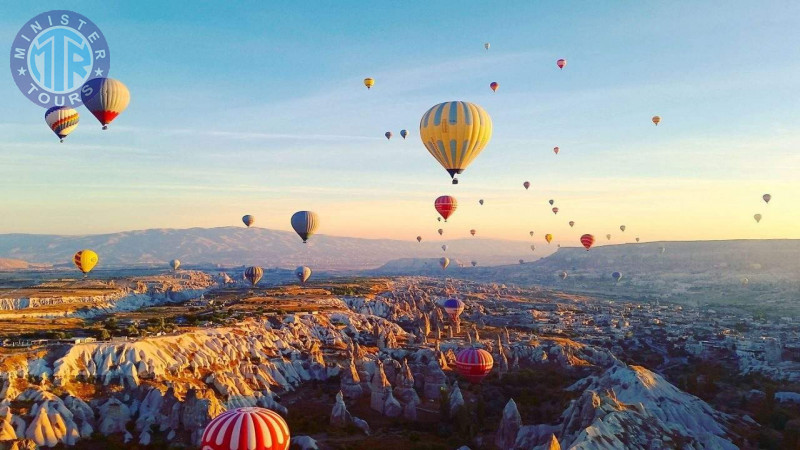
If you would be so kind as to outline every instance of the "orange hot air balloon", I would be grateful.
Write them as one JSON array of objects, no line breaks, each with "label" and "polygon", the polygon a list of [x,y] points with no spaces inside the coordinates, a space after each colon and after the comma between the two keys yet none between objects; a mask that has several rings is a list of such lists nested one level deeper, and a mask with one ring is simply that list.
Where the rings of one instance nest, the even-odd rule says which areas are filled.
[{"label": "orange hot air balloon", "polygon": [[528,190],[530,186],[530,182],[529,181],[525,181],[523,184],[524,188],[527,190]]},{"label": "orange hot air balloon", "polygon": [[567,64],[567,60],[562,58],[557,60],[557,65],[560,69],[564,70],[563,69]]},{"label": "orange hot air balloon", "polygon": [[534,231],[529,231],[530,236],[532,237],[534,235]]},{"label": "orange hot air balloon", "polygon": [[435,201],[435,208],[446,222],[449,217],[454,213],[457,208],[457,202],[455,198],[448,195],[438,197]]},{"label": "orange hot air balloon", "polygon": [[496,91],[499,86],[500,85],[496,82],[492,82],[490,85],[490,88],[494,91],[492,92],[496,92]]},{"label": "orange hot air balloon", "polygon": [[580,240],[581,244],[585,247],[587,251],[591,248],[594,242],[594,236],[590,234],[585,234],[581,236]]},{"label": "orange hot air balloon", "polygon": [[545,235],[545,239],[549,245],[549,242],[550,244],[553,238],[553,235],[551,234],[547,234]]},{"label": "orange hot air balloon", "polygon": [[557,146],[553,148],[554,153],[557,155],[561,149]]},{"label": "orange hot air balloon", "polygon": [[470,232],[471,235],[474,236],[476,235],[476,231],[475,229],[471,229]]},{"label": "orange hot air balloon", "polygon": [[437,230],[437,232],[438,232],[440,236],[444,234],[443,233],[444,230],[440,228],[440,229]]},{"label": "orange hot air balloon", "polygon": [[422,238],[421,236],[417,236],[416,240],[419,242],[421,242]]},{"label": "orange hot air balloon", "polygon": [[657,116],[657,115],[652,117],[652,121],[657,127],[660,122],[661,120],[660,116]]},{"label": "orange hot air balloon", "polygon": [[558,207],[553,207],[552,210],[553,213],[556,214],[558,213],[559,209]]}]

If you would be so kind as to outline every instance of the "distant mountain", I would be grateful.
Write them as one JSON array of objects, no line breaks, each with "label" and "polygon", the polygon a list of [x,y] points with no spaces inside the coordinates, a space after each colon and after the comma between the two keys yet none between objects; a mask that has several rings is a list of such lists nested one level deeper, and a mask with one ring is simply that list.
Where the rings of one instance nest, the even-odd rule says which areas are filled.
[{"label": "distant mountain", "polygon": [[12,259],[0,258],[0,271],[23,270],[33,268],[43,268],[44,266],[40,264],[39,265],[33,264],[33,265],[25,261],[17,259]]},{"label": "distant mountain", "polygon": [[[59,265],[70,265],[72,256],[78,249],[91,248],[100,255],[100,267],[116,267],[136,265],[163,265],[173,258],[179,259],[185,267],[255,265],[291,268],[302,264],[309,265],[316,269],[337,270],[358,270],[375,268],[393,259],[422,257],[427,258],[438,258],[446,254],[451,258],[467,261],[477,257],[487,264],[506,264],[526,255],[527,246],[522,242],[480,239],[475,238],[447,241],[423,242],[380,239],[366,239],[316,235],[305,246],[294,232],[270,230],[261,228],[222,227],[218,228],[153,229],[106,234],[79,236],[12,234],[0,235],[0,257],[20,259],[32,262]],[[446,253],[440,247],[445,242],[449,247]]]}]

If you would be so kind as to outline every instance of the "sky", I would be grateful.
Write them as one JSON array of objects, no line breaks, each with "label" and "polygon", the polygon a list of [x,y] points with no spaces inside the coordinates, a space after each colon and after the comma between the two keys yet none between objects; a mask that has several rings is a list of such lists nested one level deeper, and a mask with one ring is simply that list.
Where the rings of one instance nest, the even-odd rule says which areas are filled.
[{"label": "sky", "polygon": [[[460,207],[444,227],[449,238],[465,237],[473,227],[481,238],[528,240],[533,229],[536,243],[548,232],[565,245],[577,245],[580,234],[613,235],[613,242],[714,239],[800,238],[800,2],[752,2],[535,2],[523,1],[288,2],[155,2],[43,1],[6,4],[0,17],[0,39],[9,47],[20,27],[39,12],[66,8],[87,16],[99,26],[111,47],[111,77],[124,81],[133,96],[129,108],[105,131],[82,106],[80,127],[61,145],[43,121],[43,111],[19,93],[7,68],[0,84],[0,233],[94,234],[136,229],[241,226],[241,215],[255,214],[257,226],[290,231],[289,217],[297,210],[315,210],[321,217],[320,234],[374,238],[438,239],[434,198],[446,194],[456,196]],[[454,99],[480,104],[491,115],[495,131],[490,143],[453,186],[447,173],[428,153],[419,139],[419,119],[430,106]],[[361,84],[366,76],[377,80],[370,91]],[[561,211],[553,216],[547,200],[554,199]],[[558,58],[569,60],[564,71],[555,67]],[[663,117],[658,128],[650,122],[653,114]],[[773,195],[769,206],[760,199],[765,192]],[[398,137],[401,128],[410,131],[406,141]],[[488,85],[495,80],[501,86],[494,94]]]}]

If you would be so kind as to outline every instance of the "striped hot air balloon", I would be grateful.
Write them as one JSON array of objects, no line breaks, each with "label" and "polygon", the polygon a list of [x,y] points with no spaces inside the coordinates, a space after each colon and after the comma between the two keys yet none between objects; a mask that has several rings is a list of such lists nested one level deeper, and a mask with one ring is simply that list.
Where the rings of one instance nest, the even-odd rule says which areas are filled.
[{"label": "striped hot air balloon", "polygon": [[76,128],[79,122],[79,114],[75,109],[62,106],[60,107],[53,107],[48,109],[45,114],[45,121],[54,133],[59,137],[61,142]]},{"label": "striped hot air balloon", "polygon": [[309,267],[305,266],[300,266],[295,269],[295,274],[299,281],[303,284],[309,279],[312,273],[312,271]]},{"label": "striped hot air balloon", "polygon": [[86,107],[98,120],[103,126],[103,130],[107,129],[108,124],[112,122],[116,117],[126,109],[130,101],[130,94],[126,86],[121,82],[117,80],[109,78],[95,78],[86,82],[81,89],[81,98],[83,103]]},{"label": "striped hot air balloon", "polygon": [[549,245],[550,242],[551,244],[552,238],[553,240],[553,235],[548,233],[548,234],[545,235],[545,239]]},{"label": "striped hot air balloon", "polygon": [[495,93],[499,86],[500,85],[496,82],[492,82],[491,84],[490,82],[490,87],[494,93]]},{"label": "striped hot air balloon", "polygon": [[443,258],[440,258],[439,263],[443,270],[447,268],[449,266],[450,262],[449,258],[445,257],[441,257]]},{"label": "striped hot air balloon", "polygon": [[262,267],[252,266],[245,269],[244,276],[250,283],[254,286],[259,282],[263,275],[263,271]]},{"label": "striped hot air balloon", "polygon": [[420,138],[429,152],[447,171],[453,179],[453,184],[457,184],[456,175],[462,173],[490,141],[492,133],[492,120],[486,111],[478,105],[461,101],[452,101],[438,104],[429,109],[423,116],[420,122]]},{"label": "striped hot air balloon", "polygon": [[442,305],[442,306],[453,321],[457,321],[460,315],[463,311],[465,307],[464,302],[459,299],[455,298],[451,298],[446,300]]},{"label": "striped hot air balloon", "polygon": [[373,78],[369,78],[369,77],[363,80],[364,85],[369,89],[375,84],[375,80]]},{"label": "striped hot air balloon", "polygon": [[288,450],[290,445],[290,432],[288,426],[283,418],[275,412],[268,409],[253,407],[246,407],[227,411],[221,414],[208,423],[202,435],[201,450]]},{"label": "striped hot air balloon", "polygon": [[585,234],[581,236],[580,240],[581,244],[585,247],[587,251],[591,248],[594,242],[594,236],[590,234]]},{"label": "striped hot air balloon", "polygon": [[469,347],[459,351],[456,357],[456,371],[468,381],[472,383],[479,383],[491,372],[493,365],[493,359],[490,353],[482,349],[478,349],[473,347]]},{"label": "striped hot air balloon", "polygon": [[436,210],[442,217],[447,223],[447,219],[456,211],[458,205],[457,200],[453,197],[448,195],[444,195],[437,198],[434,205]]},{"label": "striped hot air balloon", "polygon": [[291,218],[291,225],[297,234],[300,236],[304,244],[316,231],[319,224],[319,219],[317,214],[311,211],[297,211]]},{"label": "striped hot air balloon", "polygon": [[73,257],[73,262],[78,269],[85,274],[87,274],[95,267],[99,260],[98,255],[94,251],[87,249],[77,251]]}]

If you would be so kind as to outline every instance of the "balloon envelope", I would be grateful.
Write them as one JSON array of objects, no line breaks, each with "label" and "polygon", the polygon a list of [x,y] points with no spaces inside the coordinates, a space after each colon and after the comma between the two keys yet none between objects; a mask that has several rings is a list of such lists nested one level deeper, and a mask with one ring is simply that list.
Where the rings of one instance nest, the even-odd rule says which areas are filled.
[{"label": "balloon envelope", "polygon": [[482,349],[470,348],[460,350],[456,357],[456,371],[468,381],[471,383],[479,383],[491,372],[493,365],[493,359],[490,353]]},{"label": "balloon envelope", "polygon": [[661,119],[659,115],[658,117],[657,115],[652,117],[652,121],[656,126],[660,123]]},{"label": "balloon envelope", "polygon": [[385,137],[388,139],[386,140],[391,139],[392,135],[393,134],[389,131],[388,131],[385,133]]},{"label": "balloon envelope", "polygon": [[484,44],[485,49],[488,50],[489,50],[490,46],[490,42],[489,44],[488,42]]},{"label": "balloon envelope", "polygon": [[297,234],[300,236],[304,243],[315,233],[319,225],[319,219],[317,214],[311,211],[297,211],[291,218],[291,225]]},{"label": "balloon envelope", "polygon": [[484,200],[482,199],[480,199],[479,202],[480,205],[483,205],[484,204]]},{"label": "balloon envelope", "polygon": [[496,91],[499,86],[500,85],[496,82],[492,82],[491,84],[490,82],[490,88],[494,91],[492,92],[496,92]]},{"label": "balloon envelope", "polygon": [[474,267],[478,264],[477,261],[473,261],[475,260],[471,261],[471,265]]},{"label": "balloon envelope", "polygon": [[369,89],[375,84],[375,80],[373,78],[369,78],[369,77],[363,80],[364,85]]},{"label": "balloon envelope", "polygon": [[290,431],[284,419],[276,413],[268,409],[253,407],[247,407],[226,411],[214,418],[206,426],[201,439],[200,449],[205,450],[229,450],[233,449],[274,450],[288,450],[290,443]]},{"label": "balloon envelope", "polygon": [[573,221],[569,221],[569,223],[568,223],[570,227],[574,227],[575,222]]},{"label": "balloon envelope", "polygon": [[471,235],[474,236],[476,235],[476,231],[475,229],[471,229],[470,232]]},{"label": "balloon envelope", "polygon": [[419,242],[421,242],[422,238],[421,236],[417,236],[416,240]]},{"label": "balloon envelope", "polygon": [[611,234],[607,234],[606,236],[608,241],[609,240],[611,239]]},{"label": "balloon envelope", "polygon": [[255,220],[254,216],[252,215],[246,215],[242,217],[242,219],[243,223],[248,227],[249,227],[254,224]]},{"label": "balloon envelope", "polygon": [[98,255],[93,251],[88,249],[84,249],[77,252],[73,257],[73,262],[79,270],[85,274],[89,273],[96,265],[98,263],[99,259]]},{"label": "balloon envelope", "polygon": [[252,266],[245,269],[244,276],[250,283],[254,286],[259,282],[263,275],[263,271],[262,267]]},{"label": "balloon envelope", "polygon": [[558,146],[557,146],[553,148],[553,150],[556,155],[558,154],[560,150]]},{"label": "balloon envelope", "polygon": [[616,271],[612,273],[612,277],[615,281],[619,281],[622,277],[622,275],[620,272]]},{"label": "balloon envelope", "polygon": [[769,203],[769,202],[771,199],[771,195],[769,194],[764,194],[762,197],[765,202],[765,203]]},{"label": "balloon envelope", "polygon": [[559,208],[557,207],[553,207],[552,210],[553,213],[556,214],[559,212]]},{"label": "balloon envelope", "polygon": [[53,107],[48,109],[45,114],[45,121],[52,131],[60,138],[61,142],[73,131],[75,130],[79,122],[79,114],[75,109],[62,106],[60,107]]},{"label": "balloon envelope", "polygon": [[523,184],[523,185],[526,190],[529,189],[530,185],[530,182],[529,181],[525,181]]},{"label": "balloon envelope", "polygon": [[563,69],[567,64],[567,63],[566,59],[558,59],[557,62],[557,66],[561,69]]},{"label": "balloon envelope", "polygon": [[449,217],[454,213],[458,205],[456,200],[453,196],[445,195],[437,198],[434,204],[436,210],[442,217],[446,222]]},{"label": "balloon envelope", "polygon": [[296,268],[295,273],[296,276],[301,283],[305,283],[309,278],[311,276],[312,272],[310,268],[306,266],[300,266]]},{"label": "balloon envelope", "polygon": [[446,251],[448,247],[447,245],[442,245],[441,247],[443,251]]},{"label": "balloon envelope", "polygon": [[624,225],[622,225],[619,227],[622,232],[624,232],[626,230],[626,226]]},{"label": "balloon envelope", "polygon": [[173,270],[177,270],[180,267],[181,263],[178,259],[173,259],[169,263]]},{"label": "balloon envelope", "polygon": [[759,223],[762,218],[762,215],[760,214],[756,214],[753,216],[756,222]]},{"label": "balloon envelope", "polygon": [[585,234],[581,236],[580,240],[581,244],[585,247],[587,251],[590,249],[594,242],[594,236],[590,234]]},{"label": "balloon envelope", "polygon": [[546,240],[548,244],[552,241],[553,237],[553,235],[551,234],[546,234],[545,236],[545,240]]},{"label": "balloon envelope", "polygon": [[452,298],[446,300],[442,305],[445,310],[450,317],[455,321],[456,321],[465,308],[465,304],[460,299]]},{"label": "balloon envelope", "polygon": [[401,137],[405,140],[408,134],[407,130],[403,129],[400,132]]},{"label": "balloon envelope", "polygon": [[98,120],[102,124],[104,129],[121,113],[126,109],[130,101],[130,94],[126,86],[121,82],[117,80],[109,78],[95,78],[86,82],[81,89],[81,98],[84,105]]},{"label": "balloon envelope", "polygon": [[568,276],[568,275],[566,271],[562,271],[559,275],[562,280],[567,278]]},{"label": "balloon envelope", "polygon": [[439,259],[440,267],[441,265],[442,269],[446,269],[449,265],[450,264],[450,260],[448,258],[444,257],[443,257]]}]

